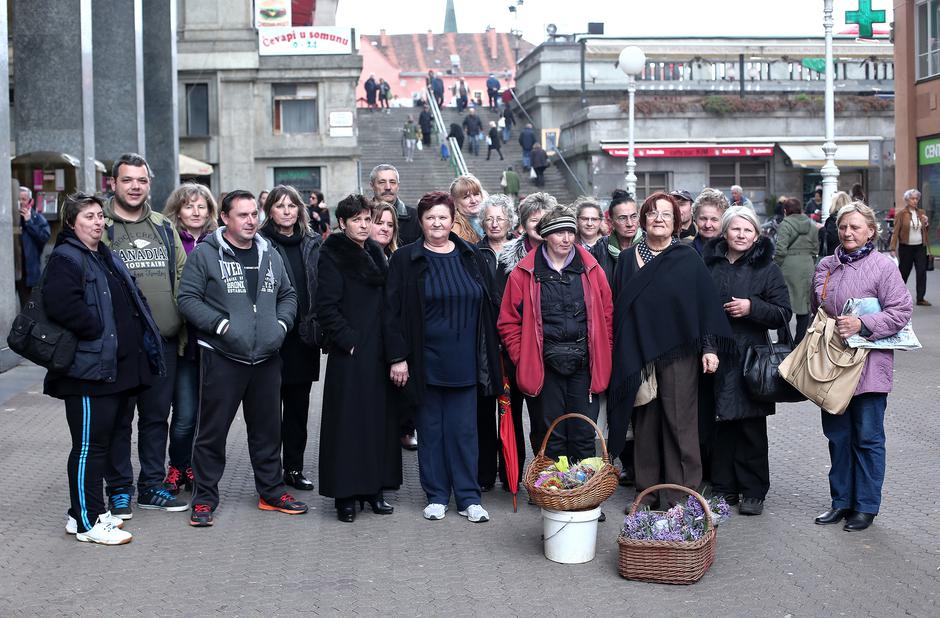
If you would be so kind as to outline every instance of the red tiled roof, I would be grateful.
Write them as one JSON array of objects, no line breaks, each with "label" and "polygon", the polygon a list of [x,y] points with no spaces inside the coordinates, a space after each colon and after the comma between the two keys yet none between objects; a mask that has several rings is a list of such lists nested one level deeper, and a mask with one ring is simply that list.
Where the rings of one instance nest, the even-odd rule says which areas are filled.
[{"label": "red tiled roof", "polygon": [[[386,35],[387,46],[382,46],[382,35],[360,35],[361,50],[371,48],[383,57],[390,65],[398,67],[400,74],[425,74],[429,69],[445,73],[452,68],[450,54],[457,54],[460,58],[461,66],[459,72],[465,75],[514,72],[515,63],[514,40],[510,33],[496,33],[496,60],[492,59],[492,52],[489,48],[490,36],[486,33],[460,33],[432,34],[434,50],[427,50],[427,33]],[[522,39],[519,44],[519,58],[524,57],[534,46]]]}]

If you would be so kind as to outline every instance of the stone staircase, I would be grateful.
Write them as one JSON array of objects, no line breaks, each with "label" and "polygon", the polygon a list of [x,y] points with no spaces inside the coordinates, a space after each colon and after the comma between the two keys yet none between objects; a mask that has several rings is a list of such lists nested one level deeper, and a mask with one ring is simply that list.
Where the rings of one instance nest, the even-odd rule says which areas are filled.
[{"label": "stone staircase", "polygon": [[[378,111],[358,110],[358,138],[361,149],[361,181],[364,193],[369,194],[369,174],[373,167],[382,163],[390,163],[399,170],[401,185],[399,195],[406,204],[414,206],[422,195],[433,190],[447,191],[454,177],[453,168],[449,161],[441,161],[439,142],[432,140],[432,146],[415,153],[414,162],[406,163],[402,151],[401,130],[409,113],[416,119],[419,113],[417,108],[390,109],[390,114]],[[494,152],[490,161],[486,161],[486,144],[482,142],[479,156],[471,156],[466,140],[464,146],[464,155],[470,172],[479,178],[488,193],[501,193],[500,181],[502,172],[511,163],[521,179],[521,196],[539,190],[522,170],[522,152],[517,140],[520,129],[514,125],[511,140],[501,147],[505,161],[500,161]],[[562,172],[554,164],[546,170],[544,191],[551,193],[562,203],[570,203],[574,197],[568,189]],[[462,116],[453,109],[444,109],[443,116],[445,125],[462,122]],[[485,125],[497,116],[484,109],[480,114]]]}]

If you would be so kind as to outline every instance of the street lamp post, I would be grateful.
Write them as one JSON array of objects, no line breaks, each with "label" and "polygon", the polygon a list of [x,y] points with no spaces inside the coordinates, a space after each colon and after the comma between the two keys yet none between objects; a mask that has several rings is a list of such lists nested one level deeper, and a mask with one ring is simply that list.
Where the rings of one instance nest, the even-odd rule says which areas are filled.
[{"label": "street lamp post", "polygon": [[824,0],[825,57],[825,99],[824,103],[825,125],[825,140],[823,147],[825,158],[825,163],[821,169],[823,194],[822,211],[822,223],[828,218],[833,196],[837,189],[839,171],[835,163],[835,154],[837,149],[834,136],[834,78],[832,37],[833,25],[833,0]]},{"label": "street lamp post", "polygon": [[647,60],[644,53],[638,46],[628,46],[622,50],[619,56],[619,67],[627,77],[628,81],[628,127],[629,145],[628,158],[626,166],[626,189],[631,196],[635,196],[637,178],[635,173],[636,165],[634,150],[635,101],[636,81],[635,76],[641,72]]}]

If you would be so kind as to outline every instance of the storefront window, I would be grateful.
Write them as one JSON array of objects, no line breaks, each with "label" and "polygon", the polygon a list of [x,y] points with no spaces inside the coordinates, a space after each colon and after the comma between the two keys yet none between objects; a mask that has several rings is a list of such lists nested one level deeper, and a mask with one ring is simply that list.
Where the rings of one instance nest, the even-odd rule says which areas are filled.
[{"label": "storefront window", "polygon": [[940,137],[920,140],[918,146],[919,180],[919,189],[922,193],[921,206],[926,212],[930,220],[932,229],[936,229],[936,225],[940,216],[940,176]]},{"label": "storefront window", "polygon": [[312,191],[321,189],[321,168],[317,167],[274,167],[274,185],[288,185],[294,187],[306,201]]},{"label": "storefront window", "polygon": [[921,79],[940,74],[940,0],[920,0],[916,6],[915,15],[916,48],[917,64],[917,78]]},{"label": "storefront window", "polygon": [[730,200],[730,186],[735,185],[741,185],[745,195],[753,202],[758,213],[763,213],[763,202],[767,196],[768,186],[768,169],[766,161],[759,161],[745,160],[741,161],[713,161],[709,163],[709,186],[724,191]]}]

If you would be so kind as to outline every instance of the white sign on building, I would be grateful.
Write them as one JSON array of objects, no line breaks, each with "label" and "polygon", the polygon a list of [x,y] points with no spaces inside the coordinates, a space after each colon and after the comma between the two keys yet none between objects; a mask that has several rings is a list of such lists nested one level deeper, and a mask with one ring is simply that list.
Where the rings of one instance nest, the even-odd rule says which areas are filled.
[{"label": "white sign on building", "polygon": [[292,27],[290,28],[266,28],[258,30],[259,42],[259,55],[315,55],[348,54],[353,53],[352,32],[351,28],[333,27]]}]

